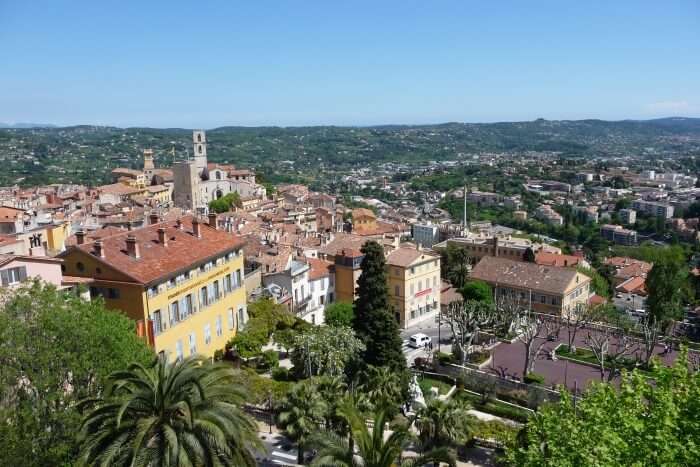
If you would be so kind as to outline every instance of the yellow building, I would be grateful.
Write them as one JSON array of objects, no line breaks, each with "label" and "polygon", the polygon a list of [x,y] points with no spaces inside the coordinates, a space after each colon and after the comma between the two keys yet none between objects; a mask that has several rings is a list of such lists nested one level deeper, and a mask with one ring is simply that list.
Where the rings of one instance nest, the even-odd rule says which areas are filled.
[{"label": "yellow building", "polygon": [[140,229],[103,236],[93,241],[87,241],[83,232],[76,233],[76,244],[62,255],[65,275],[94,278],[90,295],[103,297],[108,308],[120,310],[137,322],[138,333],[146,339],[156,352],[164,354],[170,360],[196,354],[212,356],[216,350],[222,349],[246,318],[246,300],[242,248],[243,242],[239,237],[216,228],[214,216],[207,225],[191,217],[173,222],[156,223]]},{"label": "yellow building", "polygon": [[403,246],[389,253],[387,260],[387,277],[390,301],[401,327],[406,328],[426,319],[434,318],[440,308],[441,283],[440,274],[440,256],[435,253],[422,250],[413,246]]},{"label": "yellow building", "polygon": [[526,307],[539,312],[560,315],[566,315],[579,307],[587,304],[591,294],[591,279],[573,268],[552,266],[511,260],[504,258],[487,256],[481,259],[471,272],[470,279],[486,282],[493,288],[495,300],[501,300],[506,299],[515,301]]},{"label": "yellow building", "polygon": [[336,255],[334,259],[335,283],[335,297],[336,301],[341,302],[353,303],[356,297],[357,282],[362,272],[360,266],[364,256],[359,250],[351,249],[344,249]]}]

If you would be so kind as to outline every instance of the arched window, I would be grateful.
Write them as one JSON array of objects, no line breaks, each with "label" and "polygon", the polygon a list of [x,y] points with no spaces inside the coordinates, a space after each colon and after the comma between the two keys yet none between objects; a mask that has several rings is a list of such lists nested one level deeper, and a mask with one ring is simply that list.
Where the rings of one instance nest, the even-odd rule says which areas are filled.
[{"label": "arched window", "polygon": [[[201,135],[201,133],[198,133],[197,138],[198,138],[198,142],[200,142],[200,144],[202,140]],[[201,153],[201,149],[200,147],[200,151]]]},{"label": "arched window", "polygon": [[216,171],[216,178],[217,180],[221,180],[222,176],[221,178],[221,171]]},{"label": "arched window", "polygon": [[203,151],[203,150],[201,145],[199,145],[198,147],[198,151],[201,155]]}]

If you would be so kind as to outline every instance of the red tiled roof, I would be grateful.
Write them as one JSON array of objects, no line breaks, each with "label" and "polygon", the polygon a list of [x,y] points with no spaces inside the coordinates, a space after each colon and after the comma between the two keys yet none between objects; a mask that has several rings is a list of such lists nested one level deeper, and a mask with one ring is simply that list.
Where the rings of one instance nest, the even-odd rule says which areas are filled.
[{"label": "red tiled roof", "polygon": [[307,261],[310,267],[309,280],[316,280],[325,277],[329,276],[334,265],[331,262],[319,259],[309,258]]},{"label": "red tiled roof", "polygon": [[[211,227],[204,222],[200,222],[201,238],[196,238],[192,231],[192,216],[182,220],[183,228],[179,230],[174,222],[166,222],[153,224],[146,227],[130,231],[125,231],[101,238],[106,256],[102,259],[94,256],[94,242],[76,245],[60,256],[68,255],[76,248],[93,256],[98,260],[131,277],[136,281],[143,284],[149,284],[161,278],[189,268],[225,253],[242,248],[244,242],[240,237]],[[140,258],[134,258],[126,252],[126,237],[133,234],[139,246]],[[165,228],[168,244],[164,247],[158,240],[158,231],[160,227]]]},{"label": "red tiled roof", "polygon": [[571,267],[575,266],[583,259],[577,256],[569,255],[558,254],[547,252],[541,251],[536,253],[535,260],[536,264],[543,265],[555,266],[560,267]]}]

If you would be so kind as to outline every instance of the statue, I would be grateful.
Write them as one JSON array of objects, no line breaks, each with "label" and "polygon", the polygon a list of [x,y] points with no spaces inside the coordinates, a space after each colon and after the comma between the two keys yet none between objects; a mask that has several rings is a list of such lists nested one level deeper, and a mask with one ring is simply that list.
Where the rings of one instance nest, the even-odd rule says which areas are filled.
[{"label": "statue", "polygon": [[417,375],[414,374],[412,379],[409,385],[409,392],[411,400],[410,405],[412,410],[414,411],[421,407],[426,407],[424,396],[420,387],[417,380]]}]

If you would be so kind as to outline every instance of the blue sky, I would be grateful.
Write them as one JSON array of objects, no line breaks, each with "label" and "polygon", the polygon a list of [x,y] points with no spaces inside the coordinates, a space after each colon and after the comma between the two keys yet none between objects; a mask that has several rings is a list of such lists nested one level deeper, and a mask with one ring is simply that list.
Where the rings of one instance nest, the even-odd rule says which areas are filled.
[{"label": "blue sky", "polygon": [[649,118],[675,115],[700,116],[700,1],[678,1],[410,1],[194,1],[84,1],[0,0],[0,122],[17,122],[204,127],[227,125],[295,125],[318,124],[356,125],[458,121],[481,122],[515,120],[601,118],[606,119]]}]

